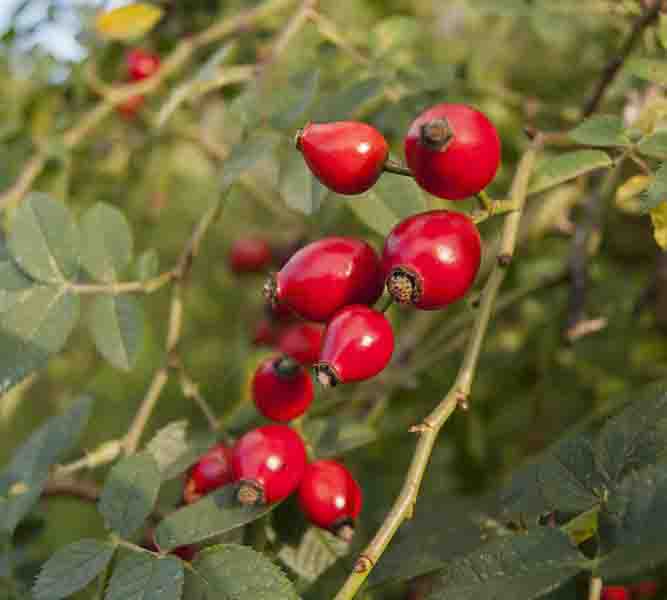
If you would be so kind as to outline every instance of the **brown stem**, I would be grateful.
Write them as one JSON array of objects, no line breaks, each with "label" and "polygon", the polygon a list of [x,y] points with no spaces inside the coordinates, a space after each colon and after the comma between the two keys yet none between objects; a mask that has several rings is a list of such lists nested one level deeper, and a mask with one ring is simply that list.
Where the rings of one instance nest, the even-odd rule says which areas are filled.
[{"label": "brown stem", "polygon": [[49,479],[45,485],[42,494],[43,497],[59,497],[63,496],[76,498],[92,503],[97,502],[101,492],[100,487],[93,482],[69,478],[62,478],[58,477]]}]

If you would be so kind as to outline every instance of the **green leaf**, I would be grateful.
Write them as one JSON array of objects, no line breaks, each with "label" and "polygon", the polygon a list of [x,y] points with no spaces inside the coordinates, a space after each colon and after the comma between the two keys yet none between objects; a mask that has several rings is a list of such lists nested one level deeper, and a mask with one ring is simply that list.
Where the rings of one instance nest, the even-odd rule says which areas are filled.
[{"label": "green leaf", "polygon": [[142,308],[140,304],[133,296],[125,295],[101,295],[95,299],[91,308],[89,323],[89,328],[97,349],[104,358],[116,368],[128,371],[134,367],[141,350],[143,337],[144,319]]},{"label": "green leaf", "polygon": [[467,556],[456,559],[438,574],[427,600],[454,599],[461,600],[495,600],[499,598],[519,598],[523,600],[531,600],[555,589],[573,577],[586,566],[585,559],[570,542],[568,536],[556,529],[540,528],[524,534],[509,535],[499,538]]},{"label": "green leaf", "polygon": [[340,455],[373,442],[377,439],[377,432],[373,427],[352,418],[329,417],[325,419],[309,419],[305,425],[305,436],[315,448],[315,454],[321,458],[340,456]]},{"label": "green leaf", "polygon": [[4,312],[0,311],[0,396],[33,372],[43,367],[51,354],[60,350],[65,344],[79,317],[80,303],[79,297],[54,286],[35,285],[22,291],[5,296],[0,293],[0,298],[4,298]]},{"label": "green leaf", "polygon": [[378,97],[382,92],[384,88],[384,83],[381,79],[375,78],[371,78],[356,82],[336,93],[323,96],[319,104],[316,108],[314,118],[315,121],[329,121],[344,120],[351,117],[367,102]]},{"label": "green leaf", "polygon": [[595,445],[596,466],[604,475],[608,483],[618,482],[631,472],[655,464],[663,458],[667,450],[667,393],[662,392],[652,397],[642,397],[641,401],[637,400],[630,404],[617,416],[609,421],[598,434]]},{"label": "green leaf", "polygon": [[280,569],[263,555],[245,546],[230,544],[210,547],[200,552],[193,564],[194,569],[205,582],[207,590],[207,598],[210,600],[226,598],[238,600],[298,600],[298,596],[291,583]]},{"label": "green leaf", "polygon": [[642,79],[647,80],[662,85],[667,85],[667,65],[664,60],[660,60],[641,58],[636,58],[627,61],[625,68],[627,71]]},{"label": "green leaf", "polygon": [[104,600],[180,600],[182,593],[184,581],[184,574],[183,563],[177,558],[173,556],[158,557],[149,553],[133,553],[124,557],[117,565],[110,580]]},{"label": "green leaf", "polygon": [[106,480],[99,502],[99,510],[105,520],[106,526],[125,538],[130,537],[145,521],[152,511],[156,501],[161,482],[160,472],[154,459],[147,451],[129,457],[116,464],[111,471]]},{"label": "green leaf", "polygon": [[648,188],[640,197],[640,202],[642,210],[647,211],[656,207],[667,199],[667,163],[663,163],[655,172],[652,181]]},{"label": "green leaf", "polygon": [[667,465],[662,464],[629,474],[614,491],[600,515],[600,536],[604,547],[612,550],[603,556],[600,572],[603,577],[622,577],[634,575],[655,567],[667,560],[667,521],[665,517],[667,509]]},{"label": "green leaf", "polygon": [[357,217],[371,229],[383,236],[387,235],[395,225],[407,217],[427,210],[425,198],[412,178],[393,176],[385,174],[371,190],[363,196],[352,197],[344,200]]},{"label": "green leaf", "polygon": [[6,246],[4,238],[0,235],[0,313],[7,311],[20,300],[22,292],[33,285],[34,281],[25,274],[20,269],[12,259]]},{"label": "green leaf", "polygon": [[164,550],[170,550],[179,546],[194,543],[211,538],[247,524],[257,519],[271,511],[276,505],[252,506],[248,507],[241,505],[236,498],[236,486],[228,485],[206,496],[197,502],[176,511],[163,520],[155,530],[156,543]]},{"label": "green leaf", "polygon": [[638,144],[638,148],[641,153],[651,157],[663,160],[667,159],[667,131],[658,131],[652,135],[641,139]]},{"label": "green leaf", "polygon": [[158,431],[146,447],[157,463],[164,480],[177,476],[187,469],[193,463],[207,450],[216,443],[215,437],[210,434],[199,435],[195,440],[187,440],[188,421],[184,420],[172,422]]},{"label": "green leaf", "polygon": [[198,460],[199,457],[215,444],[217,440],[213,434],[207,433],[199,433],[190,440],[186,451],[178,456],[175,460],[165,467],[162,473],[162,477],[164,481],[177,477],[183,473]]},{"label": "green leaf", "polygon": [[277,556],[283,564],[302,579],[313,582],[340,558],[350,553],[350,545],[328,531],[315,527],[309,527],[296,547],[283,544]]},{"label": "green leaf", "polygon": [[133,248],[133,242],[131,230],[126,218],[122,212],[116,208],[107,204],[98,203],[85,212],[80,221],[81,233],[81,261],[83,266],[90,275],[98,281],[109,282],[117,281],[121,272],[126,268],[132,258]]},{"label": "green leaf", "polygon": [[307,215],[315,213],[319,210],[324,199],[328,195],[328,190],[313,176],[299,152],[289,152],[280,174],[280,192],[287,205],[292,209]]},{"label": "green leaf", "polygon": [[548,159],[539,165],[535,173],[529,188],[529,193],[538,193],[555,186],[597,169],[608,167],[612,166],[612,160],[605,152],[598,150],[580,150],[563,154],[553,158]]},{"label": "green leaf", "polygon": [[609,115],[597,115],[587,119],[568,133],[569,137],[579,144],[595,146],[618,146],[627,144],[628,140],[623,133],[623,122],[620,117]]},{"label": "green leaf", "polygon": [[87,585],[108,565],[114,553],[114,547],[93,539],[82,539],[58,550],[42,567],[32,591],[34,600],[58,600],[67,598]]},{"label": "green leaf", "polygon": [[11,224],[9,239],[9,248],[14,258],[23,271],[38,280],[49,283],[62,283],[76,278],[78,274],[80,246],[79,231],[67,207],[62,203],[53,199],[45,194],[31,193],[18,208]]},{"label": "green leaf", "polygon": [[25,443],[16,450],[11,461],[0,474],[0,497],[5,499],[2,519],[0,519],[0,528],[10,533],[14,531],[19,523],[30,510],[38,499],[49,474],[50,467],[61,460],[76,444],[89,419],[93,400],[86,396],[74,403],[63,415],[53,417],[31,435]]},{"label": "green leaf", "polygon": [[269,135],[256,135],[234,146],[229,157],[225,161],[223,165],[222,187],[226,189],[234,183],[247,171],[260,161],[266,155],[272,153],[275,149],[278,142],[277,136]]},{"label": "green leaf", "polygon": [[296,90],[296,98],[289,97],[283,102],[279,101],[278,106],[271,116],[271,124],[278,129],[288,129],[294,127],[297,122],[302,119],[314,102],[319,90],[320,84],[320,69],[316,67],[315,71],[310,69],[296,78],[292,78],[290,82],[289,90]]},{"label": "green leaf", "polygon": [[134,270],[138,279],[144,281],[154,278],[159,274],[159,257],[155,249],[148,249],[137,258]]}]

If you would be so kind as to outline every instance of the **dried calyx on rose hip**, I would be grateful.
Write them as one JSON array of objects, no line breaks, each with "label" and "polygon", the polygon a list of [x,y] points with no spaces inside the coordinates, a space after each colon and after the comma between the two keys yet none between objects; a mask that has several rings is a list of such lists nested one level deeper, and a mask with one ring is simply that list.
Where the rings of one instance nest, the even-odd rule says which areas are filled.
[{"label": "dried calyx on rose hip", "polygon": [[600,600],[630,600],[631,596],[628,588],[624,586],[604,586],[601,592]]},{"label": "dried calyx on rose hip", "polygon": [[474,283],[481,262],[481,241],[477,228],[470,218],[461,213],[442,210],[422,213],[408,218],[397,225],[386,238],[382,256],[382,266],[388,292],[400,304],[411,304],[420,309],[431,310],[442,308],[462,298]]},{"label": "dried calyx on rose hip", "polygon": [[232,449],[223,443],[219,443],[207,451],[190,470],[184,489],[183,496],[185,504],[190,504],[198,500],[204,495],[233,481],[233,476],[231,464]]},{"label": "dried calyx on rose hip", "polygon": [[253,377],[251,385],[253,399],[258,411],[265,417],[274,421],[283,422],[289,421],[302,415],[308,409],[314,397],[313,384],[309,374],[301,364],[291,357],[282,356],[268,358],[259,365]]},{"label": "dried calyx on rose hip", "polygon": [[278,347],[281,352],[291,357],[303,365],[310,367],[318,360],[322,344],[324,332],[324,327],[320,324],[300,322],[287,326],[280,335],[278,342]]},{"label": "dried calyx on rose hip", "polygon": [[232,468],[235,480],[239,483],[237,498],[240,503],[247,506],[272,503],[282,500],[296,490],[305,470],[306,462],[306,452],[303,442],[297,433],[285,425],[267,425],[250,431],[245,434],[237,441],[232,450]]},{"label": "dried calyx on rose hip", "polygon": [[231,247],[229,255],[229,265],[233,272],[238,274],[245,273],[253,273],[260,272],[267,268],[270,263],[272,258],[271,247],[265,239],[258,237],[248,236],[234,241]]},{"label": "dried calyx on rose hip", "polygon": [[140,81],[149,77],[156,73],[160,65],[160,59],[157,54],[143,49],[133,49],[126,55],[126,63],[129,76],[132,81]]},{"label": "dried calyx on rose hip", "polygon": [[351,541],[354,531],[355,520],[361,511],[362,503],[362,496],[361,489],[348,470],[341,464],[332,460],[317,460],[307,465],[298,490],[298,498],[301,509],[309,521],[319,527],[330,531],[346,541]]},{"label": "dried calyx on rose hip", "polygon": [[333,386],[337,384],[368,379],[376,375],[386,367],[392,357],[394,346],[394,338],[391,325],[383,313],[363,305],[351,305],[343,308],[336,313],[328,324],[325,333],[319,361],[314,365],[314,370],[319,382],[326,387]]},{"label": "dried calyx on rose hip", "polygon": [[309,168],[321,183],[336,193],[348,195],[360,194],[371,188],[381,175],[388,156],[388,144],[380,132],[365,123],[348,121],[326,123],[309,123],[296,134],[296,146],[301,152]]},{"label": "dried calyx on rose hip", "polygon": [[430,108],[413,121],[404,142],[406,161],[417,183],[428,192],[444,199],[457,200],[472,196],[483,190],[493,179],[500,163],[500,141],[494,126],[483,113],[467,105],[443,103]]},{"label": "dried calyx on rose hip", "polygon": [[270,278],[265,285],[265,294],[272,302],[282,304],[307,321],[327,322],[338,309],[350,304],[373,304],[382,294],[383,281],[379,258],[374,249],[366,241],[345,237],[327,237],[311,243],[296,252],[279,272]]}]

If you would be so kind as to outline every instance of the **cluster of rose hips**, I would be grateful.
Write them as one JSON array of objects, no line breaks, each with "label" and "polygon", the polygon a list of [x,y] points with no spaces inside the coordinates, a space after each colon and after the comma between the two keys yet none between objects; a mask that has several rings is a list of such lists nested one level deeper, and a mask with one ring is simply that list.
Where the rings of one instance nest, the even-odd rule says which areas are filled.
[{"label": "cluster of rose hips", "polygon": [[[152,52],[141,49],[132,49],[126,56],[126,68],[128,77],[131,82],[138,82],[150,77],[156,73],[160,65],[160,59],[158,55]],[[144,95],[138,94],[127,99],[117,106],[118,112],[124,117],[128,119],[134,118],[143,105],[145,100]]]}]

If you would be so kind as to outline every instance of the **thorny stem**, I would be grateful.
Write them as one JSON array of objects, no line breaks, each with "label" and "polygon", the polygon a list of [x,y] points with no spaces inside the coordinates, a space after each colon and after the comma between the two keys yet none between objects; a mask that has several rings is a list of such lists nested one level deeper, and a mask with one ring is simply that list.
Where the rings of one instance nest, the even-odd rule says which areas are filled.
[{"label": "thorny stem", "polygon": [[[130,98],[140,94],[149,95],[156,91],[168,78],[181,70],[188,62],[197,50],[209,44],[219,41],[232,34],[252,28],[265,19],[279,13],[294,3],[294,0],[270,0],[243,13],[224,19],[196,35],[182,40],[163,62],[160,69],[152,76],[140,82],[114,87],[107,96],[81,117],[77,124],[66,131],[63,136],[63,143],[66,149],[74,149],[113,112],[115,107]],[[20,202],[27,193],[46,165],[48,156],[45,152],[38,150],[25,165],[21,173],[13,185],[0,195],[0,212],[15,203]]]},{"label": "thorny stem", "polygon": [[599,577],[592,576],[590,580],[588,600],[600,600],[602,590],[603,586],[603,580]]},{"label": "thorny stem", "polygon": [[516,208],[516,212],[509,213],[504,222],[498,259],[484,287],[479,311],[468,342],[461,367],[451,388],[439,405],[418,425],[411,428],[419,437],[413,458],[401,491],[393,506],[374,538],[358,558],[354,570],[336,596],[334,600],[349,600],[355,596],[402,523],[412,515],[420,486],[434,445],[440,430],[458,406],[467,404],[481,349],[481,345],[486,333],[497,294],[507,271],[507,267],[514,251],[519,223],[527,193],[527,185],[535,163],[536,154],[542,143],[541,136],[537,136],[531,148],[522,156],[512,185],[511,198]]}]

